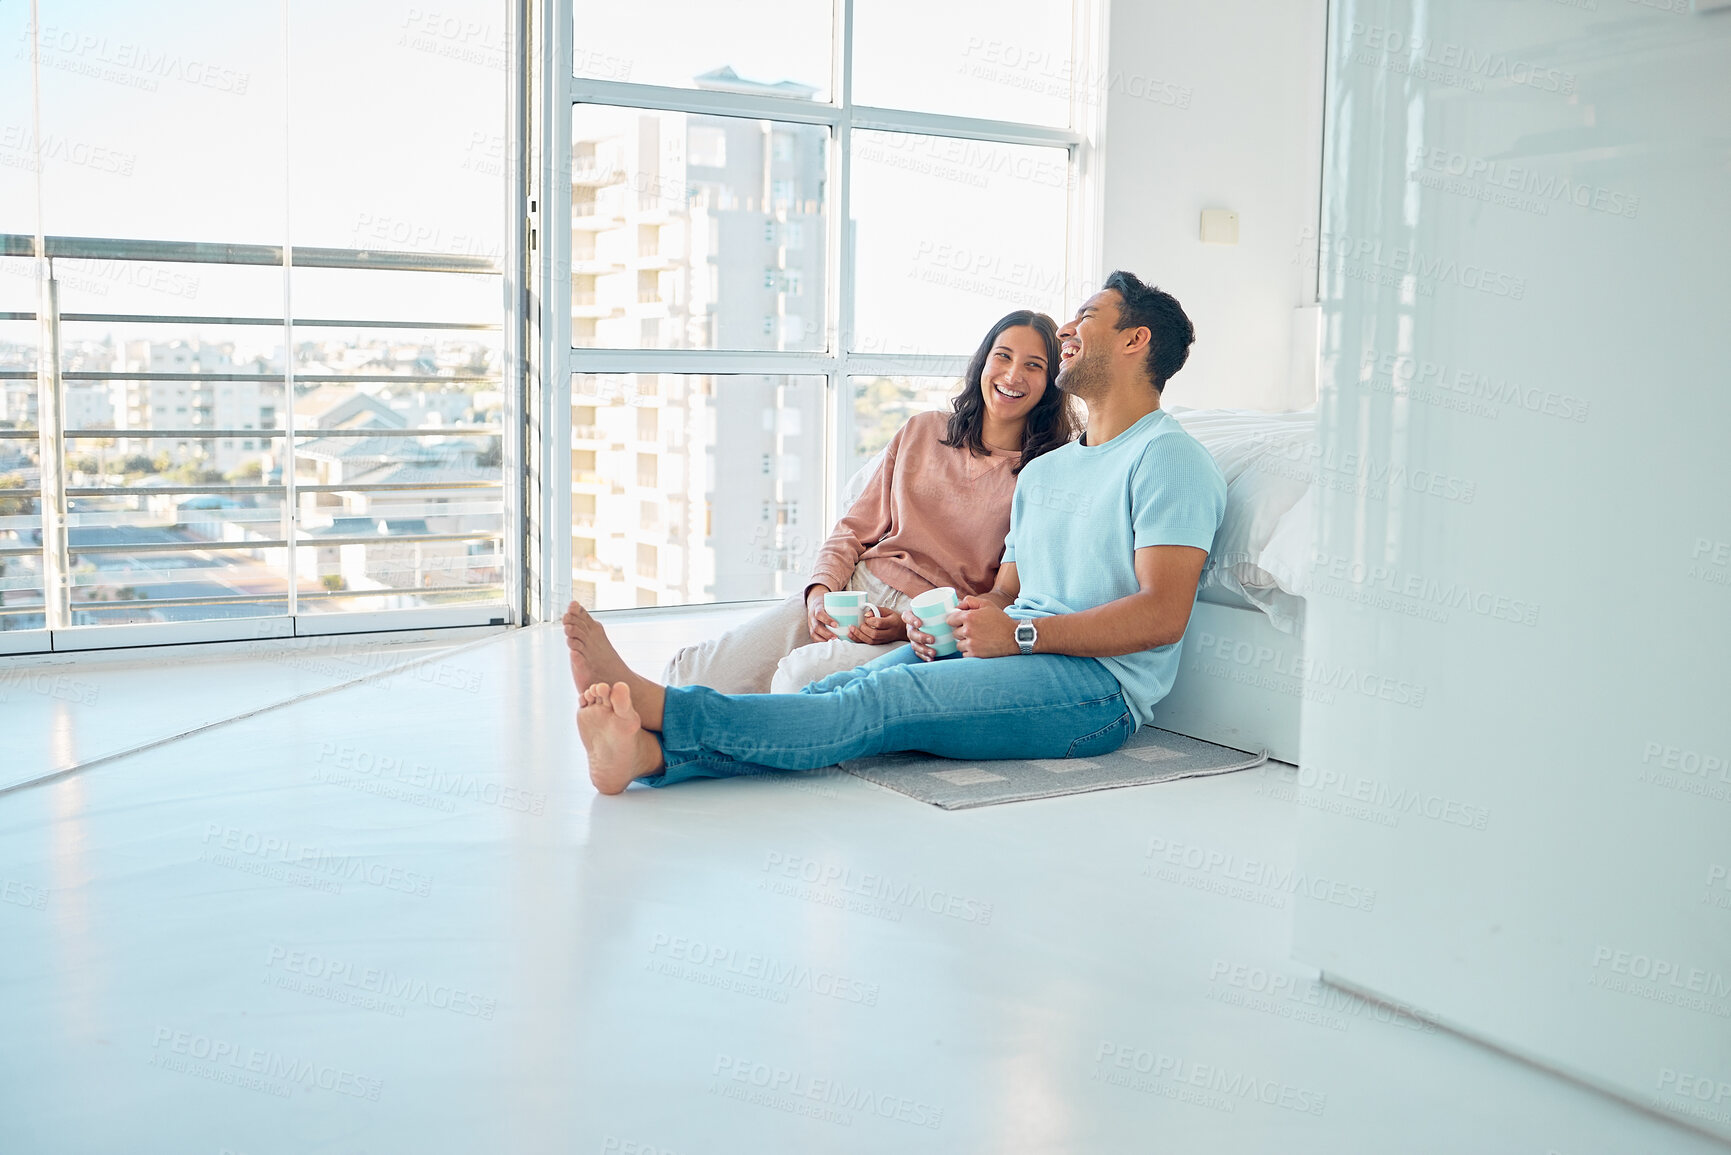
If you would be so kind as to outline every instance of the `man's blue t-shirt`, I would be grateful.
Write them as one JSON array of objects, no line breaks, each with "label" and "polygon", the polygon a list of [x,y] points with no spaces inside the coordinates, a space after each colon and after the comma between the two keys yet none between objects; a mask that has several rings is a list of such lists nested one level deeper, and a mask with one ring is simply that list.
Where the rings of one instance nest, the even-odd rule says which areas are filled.
[{"label": "man's blue t-shirt", "polygon": [[[1087,610],[1140,591],[1134,569],[1134,550],[1171,544],[1209,550],[1226,508],[1226,483],[1210,453],[1163,410],[1156,410],[1098,447],[1073,442],[1029,462],[1018,477],[1003,562],[1016,564],[1021,593],[1006,613],[1021,620]],[[1137,726],[1149,723],[1152,709],[1171,689],[1180,660],[1180,644],[1099,659],[1118,680]]]}]

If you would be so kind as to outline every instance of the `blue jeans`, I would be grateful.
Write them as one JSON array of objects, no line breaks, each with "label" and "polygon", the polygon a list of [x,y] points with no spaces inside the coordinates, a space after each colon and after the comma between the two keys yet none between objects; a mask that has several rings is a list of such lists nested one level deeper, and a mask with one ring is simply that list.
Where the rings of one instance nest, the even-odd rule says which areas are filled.
[{"label": "blue jeans", "polygon": [[859,668],[834,674],[794,694],[727,695],[699,686],[667,687],[661,739],[666,765],[662,775],[640,780],[659,787],[690,779],[826,767],[848,759],[910,750],[965,759],[1086,757],[1116,750],[1136,728],[1116,679],[1095,659],[1053,655],[1011,656],[987,659],[953,657],[926,663],[906,645]]}]

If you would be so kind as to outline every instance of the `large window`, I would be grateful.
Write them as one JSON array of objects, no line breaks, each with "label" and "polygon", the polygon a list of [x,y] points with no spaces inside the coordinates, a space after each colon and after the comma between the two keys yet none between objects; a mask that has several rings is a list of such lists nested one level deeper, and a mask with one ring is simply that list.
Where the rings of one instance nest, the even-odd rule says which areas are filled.
[{"label": "large window", "polygon": [[240,7],[183,0],[101,9],[45,0],[34,28],[25,5],[0,6],[0,36],[19,49],[0,74],[0,104],[11,111],[0,148],[0,574],[0,652],[488,621],[505,616],[508,584],[505,465],[511,416],[502,346],[507,143],[506,0],[453,0],[433,8],[350,5],[327,0]]},{"label": "large window", "polygon": [[577,0],[573,17],[568,258],[571,329],[571,579],[574,598],[597,609],[780,597],[801,586],[849,479],[912,413],[946,406],[967,358],[991,323],[1011,309],[1034,308],[1061,318],[1098,270],[1087,208],[1099,107],[1077,80],[1093,74],[1071,39],[1098,14],[1095,0],[963,0],[934,7],[887,0],[715,6],[692,0],[652,0],[626,5]]}]

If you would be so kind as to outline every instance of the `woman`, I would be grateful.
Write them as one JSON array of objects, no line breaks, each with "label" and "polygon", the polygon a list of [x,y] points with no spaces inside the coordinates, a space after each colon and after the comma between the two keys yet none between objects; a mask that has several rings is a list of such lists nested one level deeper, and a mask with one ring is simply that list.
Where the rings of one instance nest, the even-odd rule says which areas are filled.
[{"label": "woman", "polygon": [[[1017,471],[1036,457],[1069,441],[1076,431],[1066,395],[1054,384],[1060,358],[1055,323],[1044,314],[1018,309],[996,322],[972,358],[950,412],[915,415],[893,436],[866,488],[823,546],[803,592],[745,624],[707,642],[682,649],[668,665],[662,681],[670,685],[703,685],[727,693],[792,692],[824,676],[861,665],[904,642],[907,630],[901,615],[910,598],[937,586],[953,586],[959,596],[991,590],[1002,555]],[[883,616],[869,615],[843,633],[824,607],[823,594],[843,590],[861,590]]]}]

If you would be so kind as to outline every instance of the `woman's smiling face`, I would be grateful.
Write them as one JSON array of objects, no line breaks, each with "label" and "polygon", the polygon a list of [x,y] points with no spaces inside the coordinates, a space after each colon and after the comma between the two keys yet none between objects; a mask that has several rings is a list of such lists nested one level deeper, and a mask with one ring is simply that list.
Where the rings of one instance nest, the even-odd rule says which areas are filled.
[{"label": "woman's smiling face", "polygon": [[987,356],[979,382],[987,412],[991,418],[1001,421],[1024,420],[1046,391],[1049,371],[1046,342],[1032,326],[1013,326],[999,334]]}]

